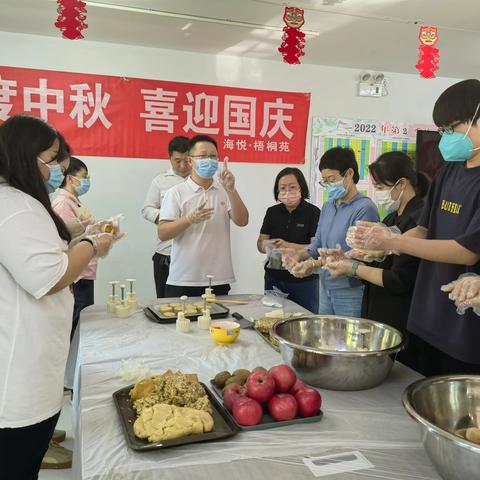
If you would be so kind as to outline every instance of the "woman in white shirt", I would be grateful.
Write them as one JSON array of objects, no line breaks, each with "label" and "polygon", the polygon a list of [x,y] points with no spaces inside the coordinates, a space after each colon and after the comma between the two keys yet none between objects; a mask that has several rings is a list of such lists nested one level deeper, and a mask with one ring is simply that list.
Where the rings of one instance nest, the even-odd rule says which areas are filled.
[{"label": "woman in white shirt", "polygon": [[47,192],[57,189],[63,180],[62,168],[55,159],[63,158],[56,131],[46,123],[33,117],[16,115],[0,126],[0,410],[0,479],[36,480],[43,456],[46,451],[61,409],[63,393],[63,379],[69,344],[73,306],[73,298],[68,287],[80,274],[94,257],[107,255],[114,237],[105,234],[85,238],[69,250],[70,234],[62,220],[53,212]]}]

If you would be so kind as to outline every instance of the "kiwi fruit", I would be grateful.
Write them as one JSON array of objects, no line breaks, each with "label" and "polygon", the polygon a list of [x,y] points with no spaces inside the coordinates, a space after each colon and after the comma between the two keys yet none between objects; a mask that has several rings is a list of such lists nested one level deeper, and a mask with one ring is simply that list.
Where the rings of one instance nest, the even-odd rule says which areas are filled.
[{"label": "kiwi fruit", "polygon": [[236,375],[249,376],[251,372],[249,370],[245,369],[238,369],[233,372],[234,377]]},{"label": "kiwi fruit", "polygon": [[232,375],[227,371],[222,371],[215,376],[213,380],[214,385],[220,388],[224,387],[226,382]]},{"label": "kiwi fruit", "polygon": [[232,376],[226,380],[225,385],[225,386],[229,385],[233,383],[240,385],[242,385],[245,383],[246,379],[246,377],[244,376],[238,375],[234,375]]},{"label": "kiwi fruit", "polygon": [[256,367],[252,370],[252,373],[259,371],[262,371],[267,372],[267,369],[263,368],[265,367],[258,366]]}]

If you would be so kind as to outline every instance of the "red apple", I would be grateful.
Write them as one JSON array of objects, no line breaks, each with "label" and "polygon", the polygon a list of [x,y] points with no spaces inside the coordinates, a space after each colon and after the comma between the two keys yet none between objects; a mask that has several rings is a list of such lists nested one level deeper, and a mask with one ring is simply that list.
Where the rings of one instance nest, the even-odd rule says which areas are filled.
[{"label": "red apple", "polygon": [[234,401],[238,398],[247,396],[247,389],[243,386],[237,385],[233,385],[226,389],[223,396],[223,404],[228,411],[232,412],[233,406]]},{"label": "red apple", "polygon": [[258,371],[251,374],[248,378],[246,382],[246,387],[248,396],[256,400],[261,403],[268,401],[271,398],[275,391],[275,381],[273,377],[267,372],[262,371]]},{"label": "red apple", "polygon": [[299,379],[297,379],[295,383],[291,389],[289,393],[293,395],[294,395],[300,390],[306,388],[308,388],[306,384],[302,381]]},{"label": "red apple", "polygon": [[261,421],[263,416],[263,410],[261,404],[257,401],[252,398],[246,397],[240,397],[235,400],[233,406],[233,415],[236,421],[239,425],[248,426],[258,425]]},{"label": "red apple", "polygon": [[282,421],[291,420],[296,417],[297,413],[297,402],[292,394],[280,393],[272,396],[268,403],[268,410],[270,414],[274,419],[278,421]]},{"label": "red apple", "polygon": [[298,391],[295,396],[298,406],[298,410],[301,416],[306,417],[310,417],[316,415],[320,410],[321,404],[322,402],[321,397],[317,390],[310,388],[305,388]]},{"label": "red apple", "polygon": [[269,373],[274,379],[276,387],[276,391],[282,393],[286,393],[292,388],[296,381],[296,374],[288,365],[282,364],[272,367],[269,371]]}]

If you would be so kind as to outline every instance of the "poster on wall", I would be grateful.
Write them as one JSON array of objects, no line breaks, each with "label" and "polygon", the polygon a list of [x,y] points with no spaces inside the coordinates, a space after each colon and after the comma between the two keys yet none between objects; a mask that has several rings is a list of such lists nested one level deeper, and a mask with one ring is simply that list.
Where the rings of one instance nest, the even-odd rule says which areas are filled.
[{"label": "poster on wall", "polygon": [[373,186],[368,174],[368,167],[379,156],[383,153],[391,151],[401,151],[407,154],[415,161],[416,143],[416,133],[418,129],[425,130],[437,130],[433,124],[409,124],[396,122],[360,119],[332,118],[313,117],[312,130],[312,158],[310,174],[310,188],[312,201],[317,205],[321,206],[327,199],[326,193],[318,183],[320,178],[319,167],[320,159],[324,152],[336,146],[348,147],[353,149],[358,164],[360,179],[357,186],[360,192],[373,199]]},{"label": "poster on wall", "polygon": [[218,142],[220,157],[226,156],[237,162],[305,164],[305,150],[310,102],[310,93],[284,92],[144,79],[8,67],[0,66],[0,124],[12,115],[23,113],[43,118],[64,134],[76,154],[89,156],[139,158],[166,158],[168,143],[173,136],[180,135],[191,137],[204,134],[214,137]]}]

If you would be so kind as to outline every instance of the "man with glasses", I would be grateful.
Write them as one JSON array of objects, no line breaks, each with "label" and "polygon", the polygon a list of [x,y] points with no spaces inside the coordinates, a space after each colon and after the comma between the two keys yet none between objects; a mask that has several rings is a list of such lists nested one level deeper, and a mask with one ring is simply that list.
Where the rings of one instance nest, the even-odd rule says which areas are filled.
[{"label": "man with glasses", "polygon": [[230,234],[230,220],[239,226],[246,226],[248,222],[248,211],[235,187],[235,177],[229,169],[226,158],[217,181],[213,178],[219,168],[217,142],[209,136],[199,135],[189,140],[188,159],[192,174],[186,181],[175,186],[166,193],[161,208],[158,226],[158,236],[161,241],[173,240],[170,271],[167,281],[165,297],[178,297],[182,295],[201,296],[209,283],[207,275],[213,275],[213,292],[217,295],[227,295],[230,289],[230,283],[235,281],[231,257]]},{"label": "man with glasses", "polygon": [[[156,176],[153,180],[149,189],[141,212],[144,218],[148,221],[157,225],[159,220],[160,210],[166,192],[172,187],[185,181],[190,174],[190,166],[187,155],[189,138],[182,136],[176,136],[169,142],[168,149],[168,153],[171,166],[167,171]],[[165,298],[165,287],[169,272],[172,240],[164,241],[159,240],[157,243],[156,251],[152,258],[153,262],[156,293],[157,298]]]}]

